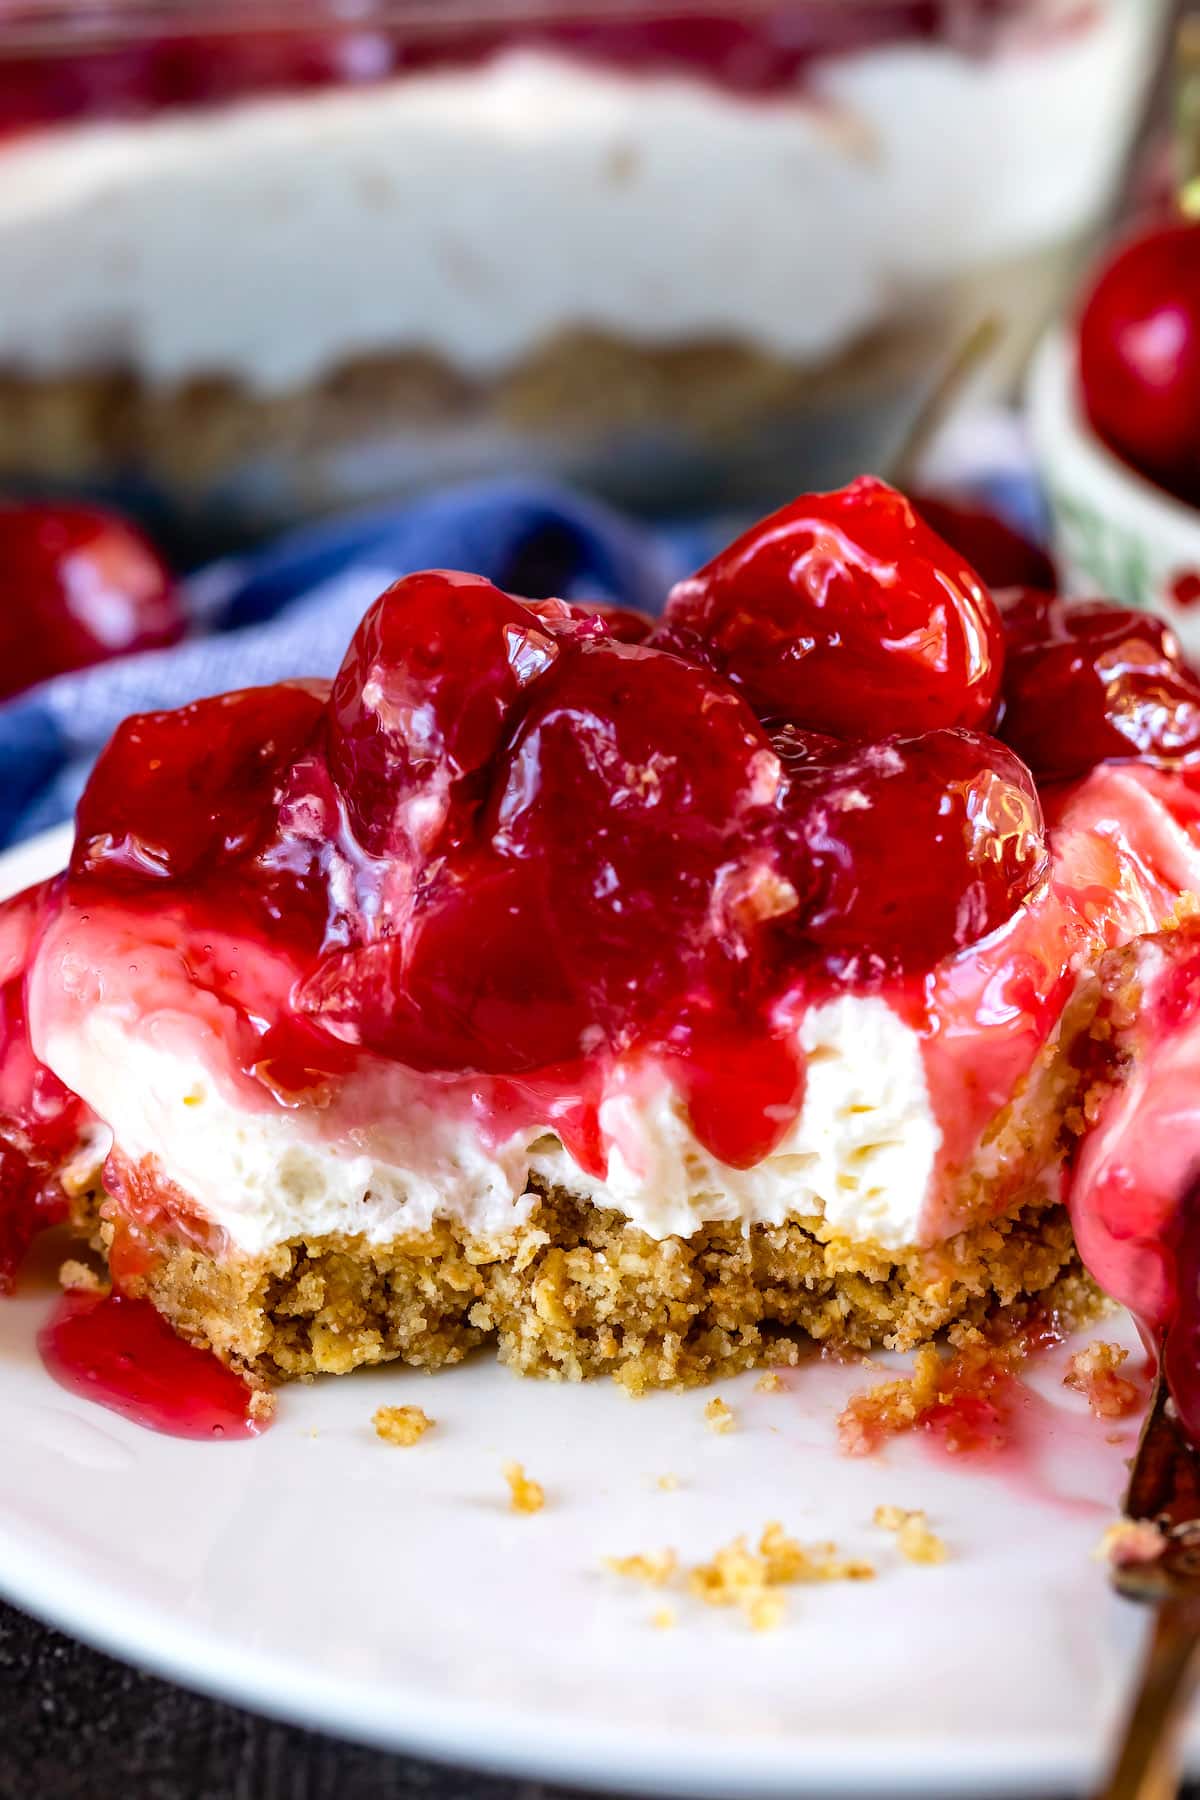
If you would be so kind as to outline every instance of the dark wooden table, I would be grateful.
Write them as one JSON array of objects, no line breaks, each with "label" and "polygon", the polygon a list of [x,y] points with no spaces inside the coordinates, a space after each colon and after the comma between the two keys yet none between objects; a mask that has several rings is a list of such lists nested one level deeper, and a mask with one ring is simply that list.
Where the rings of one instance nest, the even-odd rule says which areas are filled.
[{"label": "dark wooden table", "polygon": [[[0,1602],[0,1800],[585,1800],[561,1790],[442,1767],[357,1746],[273,1722],[228,1705],[207,1700],[92,1651]],[[1200,1800],[1200,1786],[1191,1786],[1182,1800]]]},{"label": "dark wooden table", "polygon": [[[0,1800],[585,1800],[561,1790],[442,1767],[357,1746],[273,1722],[228,1705],[207,1700],[92,1651],[0,1602]],[[1192,1787],[1182,1800],[1200,1800],[1200,1787]]]},{"label": "dark wooden table", "polygon": [[567,1800],[539,1786],[442,1768],[348,1744],[268,1721],[227,1705],[209,1701],[103,1656],[0,1603],[0,1800]]}]

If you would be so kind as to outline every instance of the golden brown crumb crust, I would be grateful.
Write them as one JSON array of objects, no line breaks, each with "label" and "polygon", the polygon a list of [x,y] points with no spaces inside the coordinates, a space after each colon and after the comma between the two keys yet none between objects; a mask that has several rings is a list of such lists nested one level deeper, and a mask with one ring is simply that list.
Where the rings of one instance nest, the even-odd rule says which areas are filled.
[{"label": "golden brown crumb crust", "polygon": [[374,438],[486,426],[516,435],[633,430],[672,421],[674,428],[715,443],[753,423],[820,405],[875,378],[899,380],[921,338],[921,325],[907,323],[855,344],[855,352],[813,370],[725,338],[678,345],[645,345],[591,329],[566,330],[487,383],[476,381],[429,352],[400,350],[360,357],[293,391],[267,396],[229,377],[210,376],[162,387],[121,371],[42,377],[0,369],[0,473],[78,479],[121,470],[154,472],[185,490],[201,487],[284,446],[319,487],[321,467],[332,449]]},{"label": "golden brown crumb crust", "polygon": [[[1039,1198],[1005,1217],[972,1228],[934,1248],[893,1253],[840,1238],[816,1217],[743,1231],[737,1224],[710,1224],[688,1238],[652,1239],[618,1215],[555,1190],[542,1196],[527,1223],[504,1238],[481,1241],[449,1223],[383,1246],[345,1237],[294,1240],[258,1257],[214,1257],[188,1245],[159,1240],[147,1272],[125,1280],[126,1288],[148,1296],[182,1334],[260,1378],[277,1381],[397,1359],[428,1370],[454,1363],[485,1342],[514,1370],[565,1380],[610,1374],[630,1390],[698,1385],[752,1366],[795,1364],[816,1344],[838,1351],[915,1347],[951,1325],[981,1323],[997,1305],[1010,1307],[1026,1296],[1055,1297],[1084,1287],[1065,1210]],[[112,1227],[100,1224],[96,1240],[102,1245]]]}]

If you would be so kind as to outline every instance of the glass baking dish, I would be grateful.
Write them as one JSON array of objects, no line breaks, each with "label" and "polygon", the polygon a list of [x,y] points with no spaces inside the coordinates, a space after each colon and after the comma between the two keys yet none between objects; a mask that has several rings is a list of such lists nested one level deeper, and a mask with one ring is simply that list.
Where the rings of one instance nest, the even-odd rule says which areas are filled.
[{"label": "glass baking dish", "polygon": [[570,474],[644,507],[779,494],[886,462],[939,368],[984,314],[1004,328],[998,380],[1025,351],[1080,245],[1110,204],[1162,45],[1166,0],[503,0],[331,0],[38,4],[0,5],[0,481],[102,488],[223,537],[459,474],[535,468]]}]

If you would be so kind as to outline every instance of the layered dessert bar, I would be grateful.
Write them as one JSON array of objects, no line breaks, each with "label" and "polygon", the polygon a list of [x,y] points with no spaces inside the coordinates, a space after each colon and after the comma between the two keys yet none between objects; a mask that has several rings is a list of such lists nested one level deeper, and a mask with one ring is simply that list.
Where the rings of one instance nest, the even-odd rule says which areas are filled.
[{"label": "layered dessert bar", "polygon": [[1002,318],[1017,347],[1044,314],[1062,250],[1078,243],[1109,202],[1155,58],[1164,10],[1160,0],[492,0],[449,9],[428,0],[340,9],[332,4],[50,6],[32,1],[5,11],[0,40],[0,475],[164,483],[180,498],[276,516],[419,477],[521,460],[599,473],[635,497],[789,437],[789,493],[806,481],[842,480],[882,453],[947,352],[985,312]]},{"label": "layered dessert bar", "polygon": [[662,619],[512,596],[471,575],[431,571],[402,579],[369,608],[336,679],[245,691],[126,721],[103,754],[80,805],[70,869],[0,914],[5,1050],[0,1076],[0,1241],[10,1268],[39,1224],[67,1213],[93,1235],[121,1292],[148,1296],[181,1333],[268,1380],[396,1358],[433,1368],[489,1341],[518,1370],[573,1377],[610,1372],[634,1390],[799,1356],[807,1345],[904,1347],[1035,1299],[1071,1308],[1086,1292],[1064,1203],[1065,1148],[1086,1080],[1077,1048],[1096,1012],[1102,956],[1183,920],[1200,892],[1200,687],[1169,632],[1145,616],[1026,591],[998,606],[971,568],[891,488],[868,477],[837,493],[806,496],[756,527],[673,592]]}]

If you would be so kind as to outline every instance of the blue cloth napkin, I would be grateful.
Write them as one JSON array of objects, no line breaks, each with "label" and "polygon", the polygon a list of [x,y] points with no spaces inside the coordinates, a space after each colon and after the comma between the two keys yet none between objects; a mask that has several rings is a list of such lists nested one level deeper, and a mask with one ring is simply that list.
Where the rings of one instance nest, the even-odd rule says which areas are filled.
[{"label": "blue cloth napkin", "polygon": [[92,764],[117,724],[130,713],[176,706],[196,698],[296,675],[332,675],[365,608],[397,576],[427,567],[465,568],[526,596],[616,601],[657,613],[672,581],[698,566],[732,536],[741,522],[727,517],[651,528],[633,523],[602,504],[549,482],[497,480],[447,489],[401,506],[357,514],[295,532],[259,554],[211,565],[185,582],[184,597],[191,627],[188,638],[174,649],[142,653],[52,680],[0,706],[0,845],[7,845],[70,816]]}]

